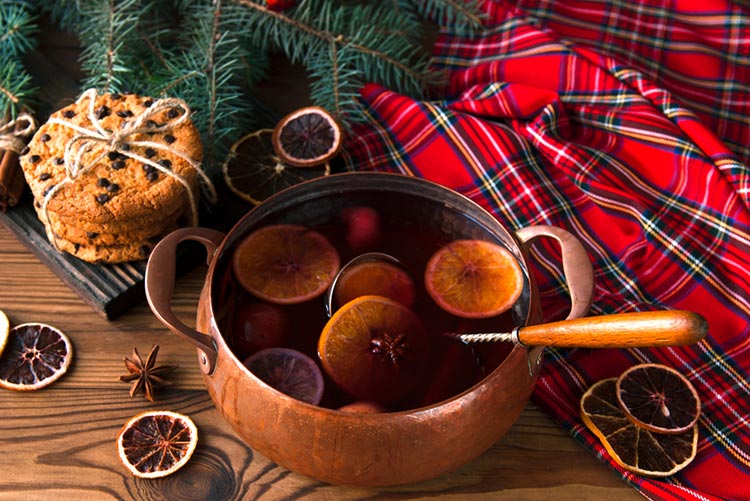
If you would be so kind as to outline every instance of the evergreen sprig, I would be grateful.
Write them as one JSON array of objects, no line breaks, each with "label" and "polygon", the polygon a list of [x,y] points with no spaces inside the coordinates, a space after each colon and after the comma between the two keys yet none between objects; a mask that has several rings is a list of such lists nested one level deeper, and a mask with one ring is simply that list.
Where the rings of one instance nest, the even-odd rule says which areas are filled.
[{"label": "evergreen sprig", "polygon": [[302,63],[313,77],[311,99],[317,104],[326,108],[344,122],[359,119],[361,112],[355,98],[360,84],[369,81],[378,82],[407,94],[420,96],[440,81],[439,75],[430,69],[430,58],[414,36],[418,29],[413,19],[394,9],[378,5],[351,5],[322,0],[301,0],[296,7],[284,12],[270,11],[260,1],[246,0],[235,0],[254,13],[248,17],[248,31],[255,33],[254,44],[282,52],[294,63]]},{"label": "evergreen sprig", "polygon": [[418,17],[426,19],[440,26],[448,27],[455,32],[469,37],[484,29],[482,23],[487,15],[481,10],[481,0],[399,0],[400,6],[408,11],[412,9]]},{"label": "evergreen sprig", "polygon": [[182,34],[170,48],[161,47],[159,51],[162,68],[156,70],[152,83],[152,94],[177,96],[185,100],[194,111],[193,120],[201,132],[204,145],[204,161],[211,171],[219,167],[231,144],[243,130],[247,130],[252,122],[252,107],[243,83],[257,81],[264,73],[264,56],[259,53],[249,51],[244,34],[247,12],[235,5],[227,4],[221,0],[186,3],[180,12],[184,17],[180,30]]},{"label": "evergreen sprig", "polygon": [[0,124],[11,118],[15,118],[21,109],[30,106],[28,102],[34,91],[30,76],[25,69],[22,63],[22,58],[24,54],[35,46],[38,27],[32,6],[28,2],[16,0],[1,0],[0,5],[0,59],[3,63],[0,67]]}]

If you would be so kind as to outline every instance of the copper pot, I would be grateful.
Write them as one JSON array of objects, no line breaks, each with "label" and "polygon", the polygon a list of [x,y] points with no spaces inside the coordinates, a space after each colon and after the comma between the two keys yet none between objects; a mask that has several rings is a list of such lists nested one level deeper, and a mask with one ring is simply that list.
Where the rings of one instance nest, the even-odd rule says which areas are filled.
[{"label": "copper pot", "polygon": [[[532,325],[542,322],[538,291],[528,270],[526,249],[531,241],[543,236],[557,240],[561,248],[563,265],[573,304],[568,318],[584,317],[590,305],[593,288],[593,272],[584,248],[571,234],[559,228],[538,225],[510,233],[492,215],[466,197],[431,182],[397,174],[375,173],[345,173],[305,182],[281,192],[246,214],[228,234],[205,228],[182,228],[165,237],[154,249],[147,265],[146,288],[148,302],[156,316],[169,328],[195,345],[207,389],[218,410],[248,445],[285,468],[328,483],[367,486],[385,486],[423,481],[456,469],[483,453],[508,431],[526,405],[538,373],[541,348],[513,347],[497,368],[472,388],[450,399],[428,407],[383,414],[352,414],[306,404],[276,391],[251,374],[230,349],[216,319],[224,300],[222,291],[234,247],[250,231],[269,222],[286,221],[303,213],[311,226],[324,221],[341,206],[380,196],[402,197],[409,205],[408,215],[456,238],[472,237],[478,232],[502,242],[517,258],[525,274],[524,290],[512,313],[517,325]],[[198,307],[196,329],[189,328],[174,315],[170,306],[175,276],[175,249],[184,240],[198,241],[207,248],[209,265]]]}]

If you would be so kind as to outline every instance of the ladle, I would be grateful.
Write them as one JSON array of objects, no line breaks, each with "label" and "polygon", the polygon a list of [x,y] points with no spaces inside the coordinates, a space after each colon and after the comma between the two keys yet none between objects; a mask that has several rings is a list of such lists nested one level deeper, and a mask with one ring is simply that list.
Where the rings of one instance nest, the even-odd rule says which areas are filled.
[{"label": "ladle", "polygon": [[[707,323],[703,317],[693,312],[682,310],[660,310],[654,311],[621,313],[596,316],[525,326],[517,326],[509,332],[497,333],[447,333],[448,336],[453,337],[465,343],[488,342],[508,342],[529,346],[544,346],[566,348],[627,348],[689,345],[699,341],[706,336],[708,329]],[[355,257],[341,268],[327,290],[324,298],[326,311],[329,317],[333,314],[334,290],[339,278],[348,268],[365,261],[380,260],[402,266],[398,259],[388,254],[376,252],[370,252]]]}]

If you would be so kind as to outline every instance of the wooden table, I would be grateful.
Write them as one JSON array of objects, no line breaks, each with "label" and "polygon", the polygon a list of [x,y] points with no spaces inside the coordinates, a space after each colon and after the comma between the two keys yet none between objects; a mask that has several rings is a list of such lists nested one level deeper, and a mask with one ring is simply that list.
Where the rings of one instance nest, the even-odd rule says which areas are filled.
[{"label": "wooden table", "polygon": [[[0,224],[0,306],[14,325],[30,321],[52,324],[67,333],[74,345],[75,357],[71,370],[60,380],[39,392],[0,391],[0,500],[95,499],[337,499],[422,499],[438,497],[449,499],[574,499],[578,500],[641,499],[640,495],[565,433],[533,404],[529,404],[510,432],[482,456],[457,471],[421,484],[374,490],[327,485],[283,469],[244,444],[214,408],[202,381],[193,347],[158,323],[145,303],[114,321],[107,321],[81,300]],[[187,466],[167,478],[148,481],[132,477],[118,459],[115,443],[120,428],[130,416],[149,409],[166,409],[190,415],[200,429],[199,446]],[[144,356],[153,344],[160,344],[159,363],[180,365],[170,378],[175,385],[159,392],[153,404],[141,396],[129,397],[128,386],[117,379],[126,372],[122,357],[129,356],[135,345]],[[205,270],[202,266],[177,281],[173,307],[183,321],[191,325]]]}]

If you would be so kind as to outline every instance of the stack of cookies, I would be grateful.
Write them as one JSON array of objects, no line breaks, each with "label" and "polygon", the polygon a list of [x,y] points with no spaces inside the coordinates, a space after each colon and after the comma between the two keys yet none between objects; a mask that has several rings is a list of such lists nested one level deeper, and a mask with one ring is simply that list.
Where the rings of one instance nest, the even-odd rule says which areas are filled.
[{"label": "stack of cookies", "polygon": [[117,263],[144,259],[161,236],[183,224],[196,224],[200,176],[205,176],[200,170],[202,147],[199,134],[187,115],[189,111],[186,106],[168,105],[150,98],[134,95],[108,94],[100,95],[88,90],[77,102],[54,113],[46,124],[39,128],[20,158],[26,180],[32,191],[38,216],[45,226],[48,238],[57,249],[92,263]]}]

